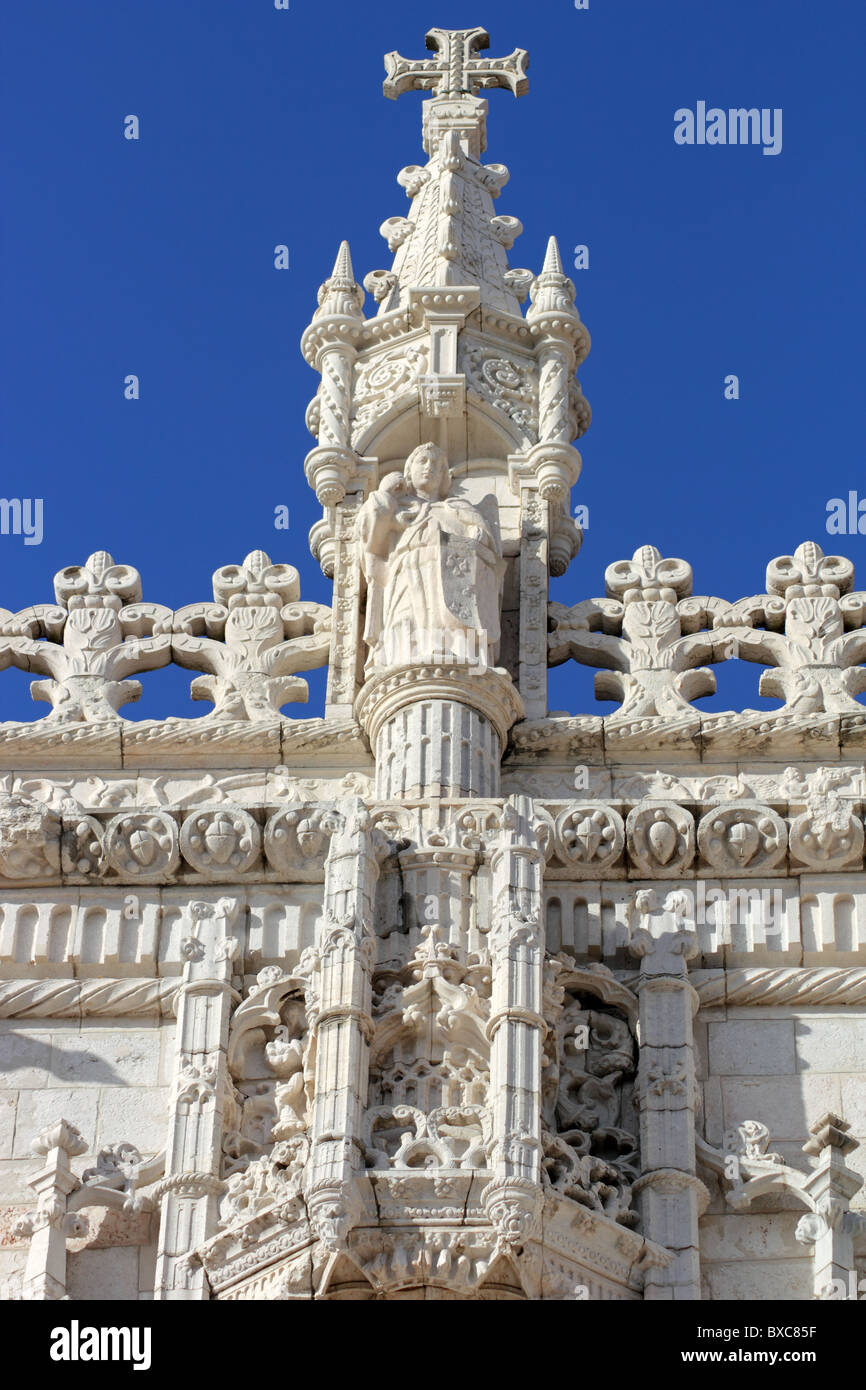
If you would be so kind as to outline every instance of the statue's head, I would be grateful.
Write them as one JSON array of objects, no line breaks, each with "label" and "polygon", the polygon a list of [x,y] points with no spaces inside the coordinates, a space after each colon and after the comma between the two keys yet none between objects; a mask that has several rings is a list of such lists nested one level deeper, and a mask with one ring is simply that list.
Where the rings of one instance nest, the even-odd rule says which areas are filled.
[{"label": "statue's head", "polygon": [[404,475],[415,493],[427,499],[439,499],[447,496],[450,486],[450,472],[446,454],[440,447],[432,443],[426,443],[417,447],[407,458],[404,469]]}]

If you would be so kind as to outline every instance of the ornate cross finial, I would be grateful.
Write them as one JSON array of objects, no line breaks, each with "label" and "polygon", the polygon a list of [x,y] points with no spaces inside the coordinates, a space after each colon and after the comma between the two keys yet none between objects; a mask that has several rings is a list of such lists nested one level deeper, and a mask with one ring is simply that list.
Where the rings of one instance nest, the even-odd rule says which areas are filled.
[{"label": "ornate cross finial", "polygon": [[478,52],[489,47],[489,35],[481,26],[472,29],[451,31],[433,27],[426,35],[426,47],[436,53],[436,58],[407,60],[396,52],[387,53],[384,60],[387,76],[383,86],[384,95],[393,100],[407,90],[432,90],[437,97],[456,97],[467,94],[474,95],[479,89],[491,87],[507,88],[517,97],[527,93],[529,84],[526,74],[529,58],[526,50],[516,49],[505,58],[485,59],[477,56]]}]

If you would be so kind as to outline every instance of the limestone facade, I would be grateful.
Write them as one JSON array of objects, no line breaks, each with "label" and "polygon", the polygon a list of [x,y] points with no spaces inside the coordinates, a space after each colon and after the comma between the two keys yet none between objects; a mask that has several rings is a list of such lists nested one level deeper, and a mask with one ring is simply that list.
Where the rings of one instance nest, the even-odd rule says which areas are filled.
[{"label": "limestone facade", "polygon": [[[488,59],[485,32],[431,30],[424,60],[387,54],[385,96],[423,88],[423,162],[398,173],[409,207],[381,224],[392,262],[358,283],[344,242],[301,344],[320,381],[306,418],[315,442],[304,468],[322,510],[310,547],[334,587],[331,606],[301,600],[298,570],[257,551],[213,574],[213,596],[175,610],[143,597],[138,572],[101,551],[54,577],[54,600],[0,615],[0,662],[34,672],[33,696],[51,707],[41,720],[0,725],[0,1290],[24,1299],[579,1300],[813,1299],[856,1296],[866,1257],[866,876],[864,872],[866,605],[850,562],[807,541],[767,565],[765,591],[735,601],[693,593],[692,567],[647,545],[608,566],[604,596],[583,598],[578,575],[571,607],[548,601],[549,576],[563,576],[581,544],[570,506],[590,411],[575,374],[591,345],[553,237],[538,273],[508,263],[521,223],[494,208],[509,171],[484,161],[487,87],[525,94],[527,54]],[[129,721],[122,712],[151,670],[171,662],[193,670],[192,695],[214,705],[203,718]],[[716,688],[712,667],[734,657],[765,664],[760,691],[783,702],[777,710],[703,714],[693,702]],[[597,669],[596,693],[620,704],[608,717],[548,712],[548,668],[570,660]],[[302,672],[328,664],[325,716],[297,720],[282,709],[307,697]]]}]

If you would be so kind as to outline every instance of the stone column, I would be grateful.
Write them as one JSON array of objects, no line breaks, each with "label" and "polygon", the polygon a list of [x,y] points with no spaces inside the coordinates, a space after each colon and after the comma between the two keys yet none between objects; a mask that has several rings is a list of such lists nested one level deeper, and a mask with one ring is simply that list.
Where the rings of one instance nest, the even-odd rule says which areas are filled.
[{"label": "stone column", "polygon": [[192,1267],[187,1257],[214,1233],[218,1217],[218,1200],[224,1187],[220,1177],[224,1106],[231,1083],[227,1072],[226,1053],[232,1005],[240,998],[231,986],[232,962],[240,943],[229,931],[237,911],[237,902],[224,897],[215,903],[190,902],[187,912],[191,930],[180,946],[185,960],[183,979],[176,999],[177,1029],[175,1072],[171,1099],[165,1176],[156,1189],[162,1205],[154,1298],[161,1300],[204,1300],[210,1296],[202,1266]]},{"label": "stone column", "polygon": [[356,704],[356,714],[368,735],[376,757],[376,798],[401,800],[437,797],[495,797],[499,794],[500,764],[510,726],[523,716],[523,706],[508,674],[498,668],[430,665],[394,667],[373,675],[364,686]]},{"label": "stone column", "polygon": [[340,1250],[358,1216],[358,1196],[355,1185],[356,1174],[364,1168],[362,1117],[367,1095],[369,1043],[373,1028],[371,1012],[371,977],[376,955],[374,920],[374,892],[379,873],[379,862],[388,842],[373,826],[364,804],[357,799],[340,807],[340,825],[333,835],[325,867],[324,912],[317,949],[317,1000],[313,1014],[316,1055],[310,1165],[305,1191],[311,1226],[326,1251]]},{"label": "stone column", "polygon": [[421,835],[418,843],[399,853],[398,858],[402,883],[402,900],[404,907],[404,930],[416,933],[427,925],[435,924],[441,932],[441,939],[459,950],[468,951],[472,921],[472,879],[478,867],[479,852],[460,843],[459,829],[452,823],[431,835]]},{"label": "stone column", "polygon": [[31,1143],[32,1152],[45,1158],[44,1166],[28,1183],[37,1195],[36,1211],[27,1214],[16,1223],[15,1234],[31,1236],[22,1286],[22,1298],[29,1301],[52,1301],[66,1298],[66,1242],[72,1236],[83,1234],[87,1229],[86,1218],[67,1212],[67,1199],[81,1184],[70,1165],[70,1158],[85,1153],[88,1145],[78,1130],[63,1118],[38,1135]]},{"label": "stone column", "polygon": [[494,1176],[484,1193],[485,1208],[496,1229],[501,1246],[517,1252],[537,1230],[541,1204],[540,1168],[541,1148],[541,1054],[546,1025],[542,1015],[544,936],[542,909],[542,862],[537,833],[533,825],[531,798],[511,797],[503,809],[501,835],[491,858],[492,874],[490,944],[492,980],[491,1015],[487,1033],[491,1041],[490,1087],[493,1133],[491,1164]]},{"label": "stone column", "polygon": [[652,1268],[647,1272],[644,1297],[653,1300],[697,1300],[701,1297],[698,1222],[710,1196],[696,1174],[695,1143],[696,1088],[692,1022],[699,1006],[699,997],[688,981],[686,961],[698,952],[694,922],[684,921],[671,894],[661,909],[653,891],[637,892],[630,922],[629,950],[642,960],[637,988],[640,1004],[640,1055],[638,1079],[642,1173],[633,1190],[638,1198],[644,1236],[672,1251],[675,1257],[666,1269]]}]

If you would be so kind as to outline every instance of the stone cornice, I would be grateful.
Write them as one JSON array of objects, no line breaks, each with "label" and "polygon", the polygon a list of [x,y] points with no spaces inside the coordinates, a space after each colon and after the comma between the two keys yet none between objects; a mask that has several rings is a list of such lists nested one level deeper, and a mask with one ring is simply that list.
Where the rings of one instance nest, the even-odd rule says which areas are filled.
[{"label": "stone cornice", "polygon": [[38,768],[52,770],[142,768],[151,769],[189,767],[208,769],[271,767],[284,761],[302,765],[307,758],[316,766],[329,763],[344,767],[348,758],[362,764],[370,758],[361,728],[352,720],[274,718],[260,721],[232,720],[207,715],[199,719],[169,719],[158,721],[111,720],[96,724],[61,725],[50,720],[0,724],[0,769]]},{"label": "stone cornice", "polygon": [[509,744],[511,757],[515,762],[559,755],[579,757],[594,754],[600,759],[614,761],[647,755],[657,758],[667,753],[714,762],[728,762],[731,758],[756,757],[771,759],[805,758],[823,760],[860,756],[866,745],[866,713],[798,715],[775,712],[725,712],[714,715],[695,712],[630,719],[619,716],[561,716],[521,722],[512,727]]}]

